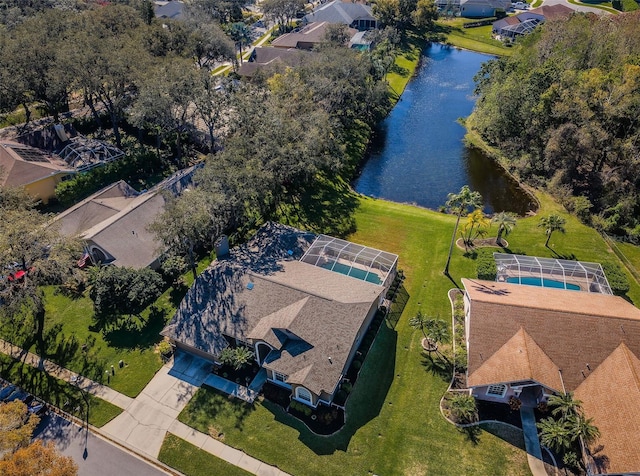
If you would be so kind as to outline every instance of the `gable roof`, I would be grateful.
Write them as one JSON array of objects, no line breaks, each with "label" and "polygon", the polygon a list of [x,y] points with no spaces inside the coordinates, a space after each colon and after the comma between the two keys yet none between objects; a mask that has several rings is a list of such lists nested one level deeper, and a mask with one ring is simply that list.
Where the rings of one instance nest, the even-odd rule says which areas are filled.
[{"label": "gable roof", "polygon": [[[310,23],[298,31],[294,31],[280,36],[271,42],[271,46],[279,48],[300,48],[300,43],[319,44],[325,41],[327,29],[327,27],[331,24],[323,20],[322,22],[314,22]],[[349,36],[352,37],[359,31],[348,27]]]},{"label": "gable roof", "polygon": [[593,418],[595,426],[600,430],[601,435],[592,448],[596,469],[595,473],[622,473],[640,470],[640,455],[637,438],[640,433],[640,359],[625,343],[621,343],[585,380],[575,391],[575,398],[582,401],[582,406],[587,416]]},{"label": "gable roof", "polygon": [[[625,342],[634,352],[640,353],[640,310],[620,297],[595,293],[588,293],[488,281],[462,279],[463,284],[470,300],[468,363],[468,374],[473,375],[494,354],[522,328],[562,372],[562,378],[567,391],[573,391],[583,382],[588,363],[593,369],[601,364],[621,342]],[[563,388],[551,387],[558,392]]]},{"label": "gable roof", "polygon": [[350,25],[355,21],[361,19],[368,19],[375,20],[370,6],[361,3],[343,2],[339,0],[335,0],[319,7],[312,12],[303,17],[304,23],[321,22],[336,23]]},{"label": "gable roof", "polygon": [[298,261],[317,236],[284,225],[269,223],[261,228],[249,242],[230,251],[229,256],[215,261],[196,280],[162,334],[215,357],[228,345],[224,335],[246,341],[252,339],[268,342],[274,349],[263,366],[288,376],[287,383],[303,385],[319,396],[323,391],[332,393],[342,374],[358,332],[370,310],[385,289],[381,286]]},{"label": "gable roof", "polygon": [[5,141],[0,143],[0,185],[8,187],[17,187],[30,184],[54,175],[67,175],[76,172],[70,167],[60,158],[36,148],[13,142]]},{"label": "gable roof", "polygon": [[181,19],[183,15],[184,2],[177,0],[171,1],[158,1],[154,2],[154,8],[155,16],[159,18]]},{"label": "gable roof", "polygon": [[255,47],[251,53],[249,61],[245,61],[238,70],[238,74],[242,76],[254,76],[259,69],[280,64],[294,66],[302,62],[305,54],[310,54],[310,52],[294,49],[290,49],[270,47]]},{"label": "gable roof", "polygon": [[468,386],[484,385],[488,382],[498,383],[531,380],[535,381],[553,389],[562,389],[562,382],[560,376],[560,370],[522,327],[519,331],[499,349],[485,360],[468,378]]},{"label": "gable roof", "polygon": [[168,191],[177,196],[192,182],[193,174],[200,166],[194,166],[177,172],[146,192],[139,193],[123,181],[117,182],[103,189],[66,211],[57,216],[54,222],[65,236],[79,236],[84,240],[95,244],[114,258],[111,264],[128,267],[141,268],[151,265],[158,257],[162,246],[147,228],[164,209],[165,198],[161,192]]}]

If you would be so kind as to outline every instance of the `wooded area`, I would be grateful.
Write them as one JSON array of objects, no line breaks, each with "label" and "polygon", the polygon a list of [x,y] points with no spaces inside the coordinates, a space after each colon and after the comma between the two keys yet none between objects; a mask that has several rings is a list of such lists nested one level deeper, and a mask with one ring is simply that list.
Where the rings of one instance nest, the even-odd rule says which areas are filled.
[{"label": "wooded area", "polygon": [[521,40],[521,47],[510,58],[500,58],[486,63],[478,74],[477,92],[480,96],[471,123],[488,143],[503,151],[509,168],[534,186],[546,186],[569,210],[597,228],[612,233],[640,237],[640,142],[640,60],[640,37],[637,33],[640,15],[636,12],[618,16],[574,14],[568,21],[550,21],[530,35]]}]

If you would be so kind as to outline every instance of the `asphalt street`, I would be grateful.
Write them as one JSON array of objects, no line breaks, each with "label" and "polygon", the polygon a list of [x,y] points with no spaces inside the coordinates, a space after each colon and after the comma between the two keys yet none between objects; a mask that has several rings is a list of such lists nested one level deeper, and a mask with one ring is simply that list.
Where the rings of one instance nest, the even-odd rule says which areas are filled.
[{"label": "asphalt street", "polygon": [[65,455],[72,457],[79,467],[78,476],[165,476],[167,473],[149,464],[141,459],[113,444],[54,414],[50,414],[43,418],[35,433],[35,437],[39,438],[45,441],[53,441],[60,452]]}]

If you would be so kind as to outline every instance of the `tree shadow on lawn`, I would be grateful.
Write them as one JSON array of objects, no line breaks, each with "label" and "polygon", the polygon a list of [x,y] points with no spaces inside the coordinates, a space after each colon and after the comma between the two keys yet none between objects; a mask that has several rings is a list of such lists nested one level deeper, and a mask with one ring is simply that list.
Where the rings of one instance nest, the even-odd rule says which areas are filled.
[{"label": "tree shadow on lawn", "polygon": [[[197,428],[198,426],[198,415],[202,415],[207,422],[212,415],[231,420],[233,427],[241,431],[244,429],[244,423],[246,418],[255,410],[254,405],[224,393],[212,387],[203,384],[202,388],[207,392],[197,392],[189,404],[188,408],[197,410],[198,413],[190,412],[191,420],[188,424]],[[213,428],[209,426],[209,433],[212,433]]]},{"label": "tree shadow on lawn", "polygon": [[276,421],[294,428],[299,431],[299,440],[318,455],[329,455],[338,451],[346,451],[352,437],[359,429],[378,416],[383,406],[394,376],[396,351],[397,347],[397,333],[386,321],[380,328],[373,345],[366,358],[359,376],[347,401],[345,414],[346,418],[345,426],[338,432],[330,436],[321,436],[312,432],[301,422],[282,410],[276,404],[267,404],[265,400],[265,407],[273,413]]},{"label": "tree shadow on lawn", "polygon": [[359,205],[358,196],[350,190],[348,184],[337,180],[331,183],[324,179],[320,184],[304,192],[297,204],[293,205],[292,217],[282,217],[292,225],[339,237],[344,237],[354,232],[356,228],[354,213]]},{"label": "tree shadow on lawn", "polygon": [[167,310],[165,309],[152,306],[148,318],[142,321],[134,317],[130,317],[120,321],[117,328],[104,331],[103,337],[108,346],[122,349],[147,348],[159,342],[162,338],[159,333],[164,328],[167,318]]},{"label": "tree shadow on lawn", "polygon": [[452,377],[452,371],[453,371],[451,363],[446,361],[444,358],[436,354],[435,359],[432,351],[432,353],[423,350],[421,355],[422,359],[421,363],[424,367],[426,371],[431,373],[436,376],[440,377],[444,382],[450,382]]}]

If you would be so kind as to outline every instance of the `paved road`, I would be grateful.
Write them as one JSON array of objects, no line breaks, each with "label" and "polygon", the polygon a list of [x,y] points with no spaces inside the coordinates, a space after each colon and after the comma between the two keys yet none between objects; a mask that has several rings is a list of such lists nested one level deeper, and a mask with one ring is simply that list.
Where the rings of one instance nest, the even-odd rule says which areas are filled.
[{"label": "paved road", "polygon": [[573,9],[574,11],[585,12],[589,12],[594,13],[599,15],[606,14],[611,14],[604,10],[587,6],[577,5],[570,3],[566,0],[544,0],[543,5],[548,6],[559,4],[565,5],[569,8]]},{"label": "paved road", "polygon": [[56,415],[52,414],[43,418],[34,435],[46,441],[53,441],[58,449],[65,455],[72,457],[79,467],[78,476],[164,476],[168,474],[105,440],[66,420]]}]

